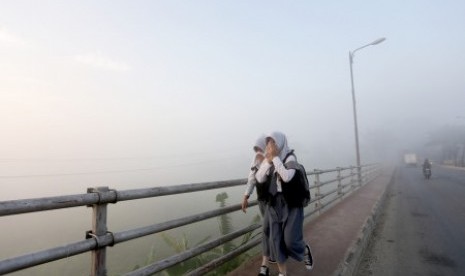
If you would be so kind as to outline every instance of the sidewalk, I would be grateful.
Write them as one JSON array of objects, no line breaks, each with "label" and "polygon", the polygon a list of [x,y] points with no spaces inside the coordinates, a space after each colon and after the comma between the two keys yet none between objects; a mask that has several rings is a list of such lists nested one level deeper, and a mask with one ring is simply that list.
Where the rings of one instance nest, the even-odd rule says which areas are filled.
[{"label": "sidewalk", "polygon": [[[359,256],[369,239],[377,217],[379,208],[384,200],[384,193],[387,186],[391,180],[393,173],[393,168],[383,170],[382,174],[372,182],[367,184],[356,191],[307,224],[304,229],[304,236],[311,246],[315,264],[312,272],[306,271],[304,265],[289,258],[288,265],[288,276],[300,275],[319,275],[323,276],[332,275],[351,275],[357,264]],[[253,258],[248,262],[229,274],[229,276],[257,276],[261,262],[261,255]],[[277,264],[270,264],[270,275],[278,275]]]}]

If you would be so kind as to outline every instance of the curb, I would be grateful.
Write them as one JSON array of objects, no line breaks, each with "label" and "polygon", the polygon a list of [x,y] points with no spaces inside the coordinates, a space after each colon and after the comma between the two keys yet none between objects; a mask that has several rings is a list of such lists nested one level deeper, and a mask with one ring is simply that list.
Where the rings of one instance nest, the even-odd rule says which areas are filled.
[{"label": "curb", "polygon": [[372,210],[370,215],[365,222],[362,229],[357,238],[354,242],[350,247],[345,255],[344,260],[338,267],[338,268],[333,274],[333,276],[349,276],[355,275],[363,253],[367,247],[368,243],[372,236],[373,231],[376,226],[381,211],[384,207],[386,200],[387,195],[386,191],[393,181],[394,176],[396,172],[396,169],[394,169],[389,182],[386,186],[382,194],[378,200],[375,204]]},{"label": "curb", "polygon": [[465,167],[460,167],[449,165],[438,165],[441,167],[449,169],[461,170],[465,170]]}]

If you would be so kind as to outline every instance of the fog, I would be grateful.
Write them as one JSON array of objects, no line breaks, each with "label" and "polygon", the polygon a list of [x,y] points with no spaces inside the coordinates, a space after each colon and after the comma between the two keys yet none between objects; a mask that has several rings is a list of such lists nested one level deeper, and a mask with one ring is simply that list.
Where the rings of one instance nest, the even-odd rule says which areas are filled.
[{"label": "fog", "polygon": [[[458,1],[410,1],[327,3],[262,1],[251,3],[244,1],[225,2],[153,1],[97,3],[90,1],[67,3],[55,1],[3,1],[0,10],[0,168],[0,186],[14,179],[27,186],[56,177],[82,176],[90,186],[103,183],[111,187],[139,187],[246,177],[251,157],[253,141],[260,135],[277,129],[287,134],[290,145],[308,169],[355,165],[355,145],[348,53],[381,37],[387,37],[385,42],[356,51],[353,67],[362,163],[395,161],[403,151],[420,151],[429,142],[430,134],[446,125],[464,125],[465,81],[465,38],[462,34],[465,23],[465,4]],[[24,195],[24,191],[10,191],[8,198]],[[60,194],[74,189],[58,190],[54,188],[53,193]]]},{"label": "fog", "polygon": [[[243,178],[247,176],[252,156],[252,145],[259,135],[277,130],[285,133],[300,162],[309,170],[356,165],[353,111],[348,53],[385,36],[384,42],[361,49],[354,54],[353,69],[362,164],[377,162],[399,162],[403,153],[414,152],[422,159],[428,157],[437,162],[464,163],[465,145],[465,77],[465,35],[465,1],[348,1],[341,3],[330,1],[77,1],[10,1],[0,3],[0,201],[80,193],[85,193],[87,187],[106,186],[115,189],[127,189]],[[89,207],[0,218],[0,226],[6,234],[0,242],[0,260],[82,239],[91,226]],[[217,190],[172,197],[165,197],[111,205],[108,224],[111,231],[121,231],[216,208],[215,194]],[[146,261],[156,243],[158,258],[169,255],[169,247],[156,235],[132,241],[109,250],[109,268],[112,274],[121,274]],[[14,275],[50,275],[50,271],[65,275],[82,275],[88,272],[90,257],[84,254],[21,272]],[[191,245],[218,230],[214,219],[188,229],[177,229],[175,238],[187,233]],[[247,225],[257,212],[232,214],[234,226]],[[227,204],[240,203],[244,187],[228,189]]]}]

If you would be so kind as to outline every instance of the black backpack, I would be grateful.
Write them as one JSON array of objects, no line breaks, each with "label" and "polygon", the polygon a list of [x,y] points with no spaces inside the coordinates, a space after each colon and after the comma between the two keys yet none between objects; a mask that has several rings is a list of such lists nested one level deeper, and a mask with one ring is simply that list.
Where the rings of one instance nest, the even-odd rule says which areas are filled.
[{"label": "black backpack", "polygon": [[288,169],[295,169],[295,174],[293,178],[288,183],[284,183],[281,185],[284,197],[289,207],[304,207],[308,205],[311,199],[309,182],[307,177],[307,173],[303,165],[295,161],[291,161],[286,163],[287,158],[292,155],[296,158],[293,150],[291,150],[286,156],[283,161],[284,165]]}]

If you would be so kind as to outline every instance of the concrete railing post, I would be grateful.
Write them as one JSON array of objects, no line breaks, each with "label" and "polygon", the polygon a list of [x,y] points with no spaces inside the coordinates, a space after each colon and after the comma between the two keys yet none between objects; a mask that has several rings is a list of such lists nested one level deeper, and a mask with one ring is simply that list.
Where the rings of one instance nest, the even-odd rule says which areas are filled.
[{"label": "concrete railing post", "polygon": [[364,185],[367,181],[366,181],[368,177],[368,175],[370,172],[369,168],[367,167],[360,167],[360,181],[359,185],[360,187]]},{"label": "concrete railing post", "polygon": [[[342,189],[342,184],[341,169],[339,166],[337,169],[337,183],[338,181],[337,192],[338,196],[341,196],[343,194]],[[342,197],[341,198],[342,200]]]},{"label": "concrete railing post", "polygon": [[365,166],[367,167],[361,167],[361,183],[358,185],[362,186],[367,183],[368,183],[369,176],[371,172],[371,167],[369,166]]},{"label": "concrete railing post", "polygon": [[[92,225],[92,231],[86,235],[90,238],[94,238],[97,242],[97,248],[91,252],[91,256],[92,260],[91,267],[91,276],[106,276],[107,272],[106,265],[106,245],[100,248],[99,243],[99,237],[107,234],[107,203],[101,203],[97,203],[92,205],[93,212]],[[88,188],[87,193],[98,193],[101,199],[101,194],[109,191],[109,187],[98,187],[94,188]]]},{"label": "concrete railing post", "polygon": [[315,196],[317,199],[317,201],[315,201],[315,209],[318,210],[318,214],[322,213],[321,212],[321,201],[320,194],[321,196],[320,189],[320,174],[316,168],[314,171],[315,173],[314,184],[316,188],[315,195]]},{"label": "concrete railing post", "polygon": [[352,165],[350,168],[351,179],[350,180],[351,186],[350,184],[351,190],[354,189],[355,189],[356,185],[357,185],[355,180],[354,177],[354,168]]}]

